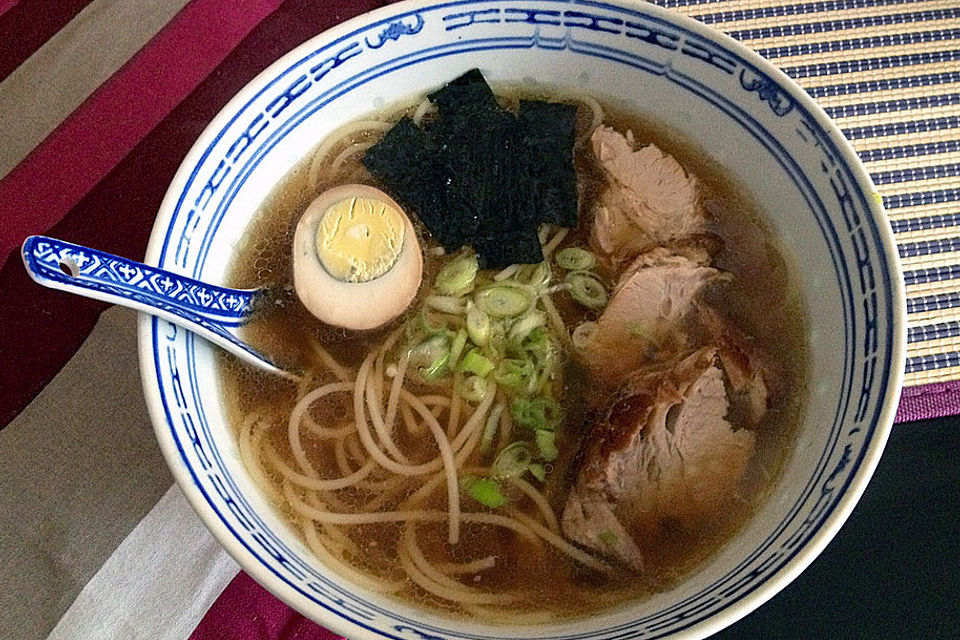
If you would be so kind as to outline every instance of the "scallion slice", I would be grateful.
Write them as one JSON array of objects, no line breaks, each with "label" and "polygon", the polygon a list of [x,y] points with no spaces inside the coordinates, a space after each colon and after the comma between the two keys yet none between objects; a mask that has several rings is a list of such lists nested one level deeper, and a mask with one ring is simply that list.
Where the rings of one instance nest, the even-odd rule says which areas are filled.
[{"label": "scallion slice", "polygon": [[475,296],[475,301],[478,307],[490,315],[497,318],[503,318],[520,316],[528,310],[532,303],[531,297],[521,288],[517,286],[507,286],[503,284],[497,284],[479,291]]},{"label": "scallion slice", "polygon": [[546,286],[550,281],[552,276],[549,264],[545,261],[532,265],[524,265],[517,273],[515,278],[517,281],[538,289]]},{"label": "scallion slice", "polygon": [[476,255],[470,254],[450,261],[439,270],[435,279],[435,287],[439,294],[454,296],[461,296],[471,291],[478,271],[478,263]]},{"label": "scallion slice", "polygon": [[409,349],[409,363],[423,380],[430,382],[439,378],[447,371],[450,357],[450,344],[447,335],[436,335]]},{"label": "scallion slice", "polygon": [[468,336],[466,329],[460,328],[451,343],[449,365],[451,367],[455,367],[465,347]]},{"label": "scallion slice", "polygon": [[478,349],[474,348],[467,352],[463,357],[459,366],[459,370],[465,372],[474,374],[483,378],[489,375],[495,366],[493,362],[482,354]]},{"label": "scallion slice", "polygon": [[463,399],[472,403],[478,403],[482,401],[486,395],[488,388],[487,381],[480,376],[472,375],[462,380],[459,386],[458,391]]},{"label": "scallion slice", "polygon": [[546,324],[546,318],[543,313],[534,311],[529,313],[515,321],[511,327],[508,336],[510,340],[523,341],[533,330]]},{"label": "scallion slice", "polygon": [[569,271],[580,271],[593,269],[596,264],[596,258],[591,252],[577,247],[568,247],[558,252],[555,257],[556,263],[562,268]]},{"label": "scallion slice", "polygon": [[605,545],[612,547],[619,543],[619,537],[612,531],[608,529],[604,529],[604,530],[600,532],[598,536],[601,542]]},{"label": "scallion slice", "polygon": [[536,377],[536,370],[533,362],[529,359],[519,359],[509,358],[501,361],[497,367],[494,377],[496,381],[499,385],[509,389],[518,389],[522,387],[528,387],[530,380]]},{"label": "scallion slice", "polygon": [[546,479],[546,469],[542,464],[538,463],[531,463],[528,467],[528,469],[535,478],[541,482],[544,482]]},{"label": "scallion slice", "polygon": [[485,455],[490,452],[493,443],[493,439],[496,434],[505,405],[498,403],[491,411],[486,420],[481,440],[481,452]]},{"label": "scallion slice", "polygon": [[524,442],[514,442],[506,447],[498,454],[491,467],[491,474],[496,477],[502,478],[506,478],[518,476],[524,473],[528,468],[533,458],[533,454],[528,443]]},{"label": "scallion slice", "polygon": [[608,299],[606,291],[603,285],[593,274],[578,271],[569,273],[564,281],[569,285],[569,291],[574,300],[587,307],[593,309],[600,309],[606,305]]},{"label": "scallion slice", "polygon": [[468,307],[466,318],[466,327],[471,341],[478,346],[485,347],[490,337],[491,324],[489,315],[477,306],[472,305]]},{"label": "scallion slice", "polygon": [[585,348],[593,337],[597,329],[597,323],[588,321],[589,322],[584,322],[577,326],[572,333],[572,341],[575,346],[580,349]]},{"label": "scallion slice", "polygon": [[505,504],[506,500],[500,490],[499,483],[495,480],[491,478],[482,478],[475,476],[469,475],[461,478],[461,484],[467,494],[482,505],[492,508],[497,508]]},{"label": "scallion slice", "polygon": [[456,315],[463,314],[466,310],[465,301],[461,298],[452,296],[440,295],[433,295],[427,297],[424,302],[429,307],[441,312]]},{"label": "scallion slice", "polygon": [[[435,327],[431,325],[425,313],[421,311],[418,318],[419,322],[419,328],[426,336],[445,335],[448,330],[442,325]],[[409,326],[414,326],[412,322]]]},{"label": "scallion slice", "polygon": [[553,430],[539,429],[535,431],[535,440],[539,453],[540,457],[548,461],[553,461],[558,457],[559,453],[555,443],[556,434]]},{"label": "scallion slice", "polygon": [[546,396],[539,396],[533,397],[517,396],[511,404],[511,414],[516,425],[538,431],[543,430],[552,431],[558,427],[562,421],[563,415],[560,407],[556,400]]}]

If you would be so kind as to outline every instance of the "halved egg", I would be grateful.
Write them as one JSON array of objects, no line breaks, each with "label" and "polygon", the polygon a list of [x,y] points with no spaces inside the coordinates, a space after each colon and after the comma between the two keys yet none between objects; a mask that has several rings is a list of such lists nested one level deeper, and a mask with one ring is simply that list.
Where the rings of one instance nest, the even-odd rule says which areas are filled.
[{"label": "halved egg", "polygon": [[322,322],[347,329],[364,330],[377,328],[397,317],[408,307],[416,295],[422,278],[422,254],[415,230],[401,207],[382,191],[367,185],[351,184],[335,187],[323,193],[307,207],[296,228],[293,245],[294,286],[298,296],[307,309]]}]

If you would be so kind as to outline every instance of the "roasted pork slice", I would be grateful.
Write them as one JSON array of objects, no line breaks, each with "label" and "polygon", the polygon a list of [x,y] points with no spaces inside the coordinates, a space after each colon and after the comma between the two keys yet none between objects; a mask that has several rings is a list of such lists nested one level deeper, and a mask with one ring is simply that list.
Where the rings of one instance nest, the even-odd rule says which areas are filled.
[{"label": "roasted pork slice", "polygon": [[619,285],[639,269],[647,267],[678,265],[693,263],[702,266],[710,266],[715,256],[723,250],[723,241],[715,235],[703,233],[689,236],[666,245],[649,248],[637,255],[621,272],[617,284]]},{"label": "roasted pork slice", "polygon": [[631,136],[625,137],[610,127],[601,126],[595,130],[590,139],[593,154],[604,178],[605,186],[593,211],[592,243],[611,266],[625,262],[647,247],[703,231],[706,224],[705,212],[699,203],[697,182],[675,159],[652,144],[635,149]]},{"label": "roasted pork slice", "polygon": [[734,323],[711,307],[705,305],[700,309],[699,320],[705,328],[710,342],[718,346],[718,355],[726,377],[734,422],[750,427],[756,427],[768,409],[772,393],[777,388],[779,376],[770,361],[753,339],[742,332]]},{"label": "roasted pork slice", "polygon": [[566,502],[562,518],[562,530],[569,539],[618,560],[634,571],[643,572],[643,557],[635,536],[654,529],[664,522],[683,522],[708,517],[733,495],[755,447],[755,435],[747,429],[735,430],[727,419],[729,404],[716,348],[703,347],[667,371],[639,372],[629,378],[622,397],[611,407],[605,420],[593,428],[573,487]]},{"label": "roasted pork slice", "polygon": [[639,255],[623,273],[613,290],[607,306],[597,321],[596,328],[582,348],[582,355],[594,387],[607,390],[621,384],[625,376],[644,366],[688,352],[696,345],[689,345],[690,333],[686,327],[702,291],[707,285],[728,278],[726,274],[709,265],[710,255],[706,247],[687,244],[682,249],[657,247]]}]

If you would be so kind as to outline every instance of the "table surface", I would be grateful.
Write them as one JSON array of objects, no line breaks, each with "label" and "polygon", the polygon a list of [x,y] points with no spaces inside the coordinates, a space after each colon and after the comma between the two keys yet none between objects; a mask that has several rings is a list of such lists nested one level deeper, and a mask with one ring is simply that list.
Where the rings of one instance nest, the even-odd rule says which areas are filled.
[{"label": "table surface", "polygon": [[[288,609],[246,577],[208,535],[173,484],[154,441],[139,388],[133,313],[32,286],[12,251],[28,233],[43,233],[133,257],[142,255],[153,215],[179,162],[203,127],[232,94],[267,65],[295,45],[344,19],[387,3],[370,0],[155,0],[0,0],[0,221],[0,435],[0,634],[0,638],[61,638],[328,639],[336,637]],[[905,421],[960,412],[960,237],[960,70],[960,0],[659,0],[661,4],[733,34],[787,70],[828,110],[855,145],[885,200],[901,249],[911,305],[907,400],[873,480],[846,525],[816,561],[772,600],[715,638],[960,638],[960,417]]]}]

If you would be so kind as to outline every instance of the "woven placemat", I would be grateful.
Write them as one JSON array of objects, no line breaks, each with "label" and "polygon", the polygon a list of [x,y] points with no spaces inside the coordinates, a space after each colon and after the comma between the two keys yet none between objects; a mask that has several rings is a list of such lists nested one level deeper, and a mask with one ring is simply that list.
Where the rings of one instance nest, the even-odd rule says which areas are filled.
[{"label": "woven placemat", "polygon": [[760,53],[798,82],[834,119],[860,155],[881,196],[897,239],[906,287],[909,325],[905,386],[897,421],[960,414],[960,0],[830,0],[800,3],[772,2],[768,0],[657,0],[659,4],[724,31]]}]

